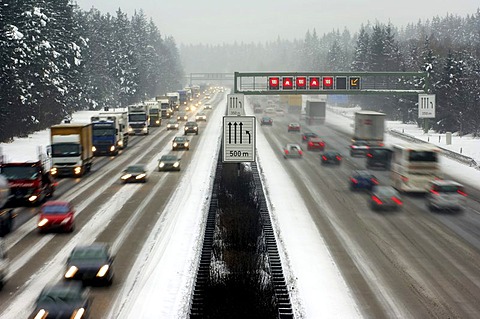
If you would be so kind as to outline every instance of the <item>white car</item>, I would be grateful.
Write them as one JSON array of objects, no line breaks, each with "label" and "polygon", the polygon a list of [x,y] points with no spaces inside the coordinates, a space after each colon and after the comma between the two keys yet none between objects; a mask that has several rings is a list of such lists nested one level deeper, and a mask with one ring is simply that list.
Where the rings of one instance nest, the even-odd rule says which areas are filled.
[{"label": "white car", "polygon": [[197,122],[200,121],[206,121],[207,119],[206,114],[202,112],[198,113],[197,112],[196,118],[195,116]]},{"label": "white car", "polygon": [[205,103],[204,106],[205,111],[207,109],[212,109],[212,105],[209,103]]},{"label": "white car", "polygon": [[465,202],[467,194],[465,192],[463,185],[454,181],[450,180],[435,180],[435,181],[430,182],[429,192],[426,194],[427,204],[430,210],[439,209],[449,209],[462,210]]},{"label": "white car", "polygon": [[303,152],[299,144],[286,144],[283,149],[283,155],[285,159],[288,158],[302,158],[303,156]]}]

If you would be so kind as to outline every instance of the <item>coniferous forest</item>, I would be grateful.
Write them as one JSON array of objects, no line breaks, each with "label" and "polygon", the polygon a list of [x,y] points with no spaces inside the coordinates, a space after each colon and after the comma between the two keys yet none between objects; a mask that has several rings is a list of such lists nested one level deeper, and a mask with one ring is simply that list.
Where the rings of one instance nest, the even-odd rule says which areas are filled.
[{"label": "coniferous forest", "polygon": [[[186,83],[185,75],[191,72],[280,71],[426,71],[430,76],[431,92],[436,94],[437,108],[433,129],[480,136],[480,10],[465,17],[450,15],[417,22],[404,26],[367,22],[358,30],[336,30],[320,35],[315,30],[307,30],[304,39],[285,40],[278,37],[267,43],[233,43],[219,45],[199,44],[177,44],[173,37],[163,35],[154,23],[140,10],[129,16],[120,9],[113,15],[96,10],[82,11],[69,0],[49,0],[45,1],[25,0],[0,0],[0,141],[6,141],[58,123],[74,111],[100,109],[106,106],[123,106],[182,88]],[[389,119],[410,122],[417,121],[417,96],[392,96],[351,97],[349,103],[388,113]]]}]

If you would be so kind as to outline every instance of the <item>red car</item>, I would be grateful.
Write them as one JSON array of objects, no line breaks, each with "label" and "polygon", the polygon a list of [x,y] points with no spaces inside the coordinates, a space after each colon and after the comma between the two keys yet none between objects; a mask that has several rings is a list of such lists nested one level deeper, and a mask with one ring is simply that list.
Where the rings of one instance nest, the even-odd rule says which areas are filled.
[{"label": "red car", "polygon": [[50,201],[42,205],[40,212],[39,221],[37,227],[40,232],[45,232],[51,230],[62,230],[68,232],[72,232],[74,229],[74,217],[75,211],[73,206],[69,202],[59,201]]},{"label": "red car", "polygon": [[300,124],[298,123],[290,123],[288,126],[288,132],[294,131],[299,132],[300,132]]},{"label": "red car", "polygon": [[315,138],[310,138],[307,143],[307,150],[316,150],[323,151],[325,148],[325,142],[321,139],[317,137],[313,137]]}]

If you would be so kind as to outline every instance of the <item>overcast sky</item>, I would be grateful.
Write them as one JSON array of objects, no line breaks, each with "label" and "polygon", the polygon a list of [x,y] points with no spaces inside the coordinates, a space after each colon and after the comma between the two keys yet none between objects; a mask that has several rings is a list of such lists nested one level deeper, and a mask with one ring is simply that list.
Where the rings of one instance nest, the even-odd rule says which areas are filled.
[{"label": "overcast sky", "polygon": [[334,29],[342,30],[346,27],[353,33],[357,31],[362,23],[373,22],[392,23],[396,26],[403,26],[411,22],[415,23],[420,19],[425,20],[437,16],[444,16],[448,13],[464,16],[475,13],[480,6],[480,0],[455,0],[451,1],[423,0],[403,0],[399,1],[379,0],[244,0],[235,1],[220,0],[76,0],[81,9],[89,10],[92,6],[103,12],[114,13],[119,7],[130,16],[137,10],[142,9],[147,16],[152,18],[163,35],[173,36],[178,44],[215,44],[239,42],[262,42],[274,40],[278,37],[285,39],[303,39],[307,31],[315,29],[319,35]]}]

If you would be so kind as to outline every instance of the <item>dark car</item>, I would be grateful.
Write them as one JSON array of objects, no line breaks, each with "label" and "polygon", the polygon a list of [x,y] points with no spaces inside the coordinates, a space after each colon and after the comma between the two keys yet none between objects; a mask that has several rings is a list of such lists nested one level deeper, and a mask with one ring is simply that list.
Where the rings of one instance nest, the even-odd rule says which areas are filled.
[{"label": "dark car", "polygon": [[193,134],[198,135],[198,126],[197,122],[189,121],[188,123],[187,121],[184,127],[184,134],[187,135],[189,133],[195,133]]},{"label": "dark car", "polygon": [[309,142],[307,141],[311,138],[315,138],[319,136],[316,133],[312,132],[306,132],[302,134],[302,142]]},{"label": "dark car", "polygon": [[288,124],[288,128],[287,131],[290,132],[300,132],[301,127],[299,123],[293,122]]},{"label": "dark car", "polygon": [[290,158],[302,158],[303,156],[303,152],[299,144],[286,144],[283,148],[283,155],[285,159]]},{"label": "dark car", "polygon": [[400,195],[397,190],[390,186],[374,186],[371,193],[370,200],[370,205],[373,210],[388,210],[386,209],[394,210],[398,210],[402,208],[403,203],[401,199]]},{"label": "dark car", "polygon": [[114,275],[113,266],[114,256],[111,254],[109,245],[104,243],[95,243],[85,246],[78,246],[73,249],[67,260],[66,271],[63,277],[67,280],[80,280],[86,283],[92,282],[96,282],[108,285],[112,284]]},{"label": "dark car", "polygon": [[41,292],[35,302],[35,309],[29,318],[56,318],[60,319],[81,318],[88,318],[90,313],[91,303],[92,303],[90,293],[88,288],[84,288],[81,283],[73,282],[61,282],[56,284],[46,286]]},{"label": "dark car", "polygon": [[356,140],[358,141],[354,141],[350,146],[350,156],[352,156],[353,157],[358,155],[365,156],[368,152],[370,148],[369,142],[361,140]]},{"label": "dark car", "polygon": [[383,147],[370,147],[366,155],[366,168],[379,168],[389,170],[391,165],[391,161],[393,152],[391,149]]},{"label": "dark car", "polygon": [[172,150],[176,150],[181,149],[189,150],[189,140],[187,137],[177,136],[173,139],[172,146]]},{"label": "dark car", "polygon": [[324,151],[325,147],[325,143],[322,139],[317,137],[312,137],[314,138],[310,138],[307,143],[307,150],[311,150],[309,151],[315,150],[320,151]]},{"label": "dark car", "polygon": [[61,230],[67,232],[73,232],[75,225],[74,221],[75,215],[75,210],[72,204],[68,202],[64,201],[48,201],[47,203],[43,204],[40,210],[39,217],[39,221],[37,225],[38,232],[45,232],[51,230]]},{"label": "dark car", "polygon": [[350,178],[350,189],[353,190],[357,190],[362,189],[366,190],[371,191],[373,187],[379,184],[379,183],[376,177],[368,171],[366,170],[354,170]]},{"label": "dark car", "polygon": [[139,164],[134,164],[136,165],[131,165],[126,168],[123,172],[121,176],[121,180],[123,183],[140,182],[145,183],[147,180],[147,173],[145,165]]},{"label": "dark car", "polygon": [[180,171],[180,160],[177,156],[172,154],[173,155],[162,155],[158,163],[158,171]]},{"label": "dark car", "polygon": [[273,124],[273,119],[271,117],[265,116],[263,118],[262,116],[260,123],[262,126],[265,125],[272,126]]},{"label": "dark car", "polygon": [[321,163],[324,164],[331,164],[340,165],[342,160],[342,156],[339,152],[333,151],[325,151],[321,156]]}]

